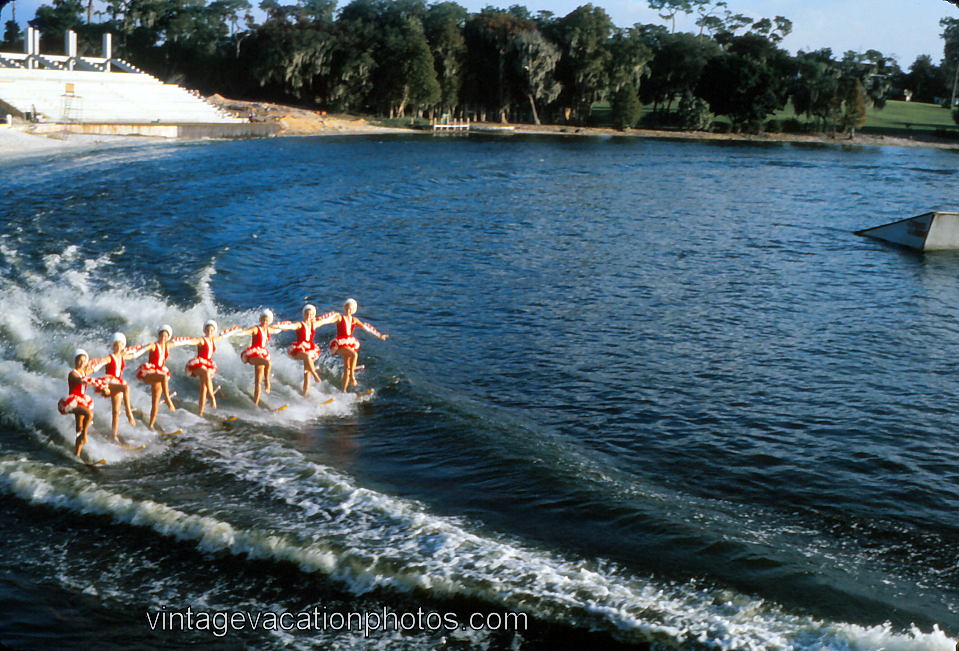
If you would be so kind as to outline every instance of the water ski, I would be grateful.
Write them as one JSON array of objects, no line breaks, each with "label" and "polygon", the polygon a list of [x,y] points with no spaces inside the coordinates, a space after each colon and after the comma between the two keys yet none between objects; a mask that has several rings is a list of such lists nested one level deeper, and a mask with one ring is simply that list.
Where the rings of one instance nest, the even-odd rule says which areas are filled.
[{"label": "water ski", "polygon": [[214,423],[221,424],[231,423],[232,422],[238,420],[238,416],[233,415],[225,417],[221,417],[208,414],[203,414],[201,417],[205,419]]},{"label": "water ski", "polygon": [[[288,408],[290,404],[284,404],[278,407],[273,408],[269,406],[264,398],[261,398],[261,402],[258,404],[254,404],[254,406],[271,412],[277,412],[282,411]],[[247,393],[246,395],[252,399],[252,394]]]},{"label": "water ski", "polygon": [[188,407],[187,410],[193,414],[208,421],[220,424],[234,421],[239,418],[235,415],[223,416],[210,413],[216,409],[214,408],[210,408],[204,413],[199,413],[198,408],[192,407]]},{"label": "water ski", "polygon": [[80,457],[79,460],[85,465],[89,467],[97,467],[106,464],[106,459],[101,459],[97,461],[91,461]]},{"label": "water ski", "polygon": [[334,397],[331,397],[319,404],[324,405],[328,405],[333,403],[335,399]]},{"label": "water ski", "polygon": [[147,447],[146,444],[135,445],[127,443],[121,440],[116,442],[117,445],[123,449],[129,451],[139,451],[144,449]]},{"label": "water ski", "polygon": [[272,412],[274,413],[285,410],[289,407],[289,404],[284,404],[274,408],[268,405],[265,401],[261,400],[259,404],[255,406],[266,411]]},{"label": "water ski", "polygon": [[141,410],[134,410],[135,416],[139,417],[146,427],[160,436],[174,436],[183,433],[183,429],[179,428],[174,431],[164,431],[160,425],[159,422],[155,423],[153,427],[150,428],[148,416]]}]

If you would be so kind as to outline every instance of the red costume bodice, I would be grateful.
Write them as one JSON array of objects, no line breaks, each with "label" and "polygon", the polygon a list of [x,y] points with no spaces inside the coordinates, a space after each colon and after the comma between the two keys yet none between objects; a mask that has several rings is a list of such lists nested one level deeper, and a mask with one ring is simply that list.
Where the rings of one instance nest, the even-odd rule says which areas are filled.
[{"label": "red costume bodice", "polygon": [[337,337],[351,337],[355,324],[351,318],[343,315],[337,324]]},{"label": "red costume bodice", "polygon": [[305,322],[301,322],[301,328],[298,329],[297,339],[296,343],[297,345],[309,342],[312,343],[315,332],[315,327],[312,322],[309,323]]},{"label": "red costume bodice", "polygon": [[115,355],[111,354],[108,362],[105,367],[105,374],[115,377],[121,377],[125,367],[125,362],[122,355]]},{"label": "red costume bodice", "polygon": [[168,358],[168,346],[165,344],[156,343],[152,351],[151,351],[149,359],[150,363],[157,367],[161,367],[165,365],[165,363]]},{"label": "red costume bodice", "polygon": [[212,357],[216,350],[215,342],[211,339],[204,337],[201,342],[197,346],[197,356],[208,360],[212,360]]},{"label": "red costume bodice", "polygon": [[267,343],[270,339],[270,334],[268,329],[256,325],[256,330],[252,335],[251,342],[251,346],[265,348]]},{"label": "red costume bodice", "polygon": [[86,385],[85,378],[79,374],[76,370],[70,372],[70,382],[69,395],[80,396],[85,396],[85,389]]}]

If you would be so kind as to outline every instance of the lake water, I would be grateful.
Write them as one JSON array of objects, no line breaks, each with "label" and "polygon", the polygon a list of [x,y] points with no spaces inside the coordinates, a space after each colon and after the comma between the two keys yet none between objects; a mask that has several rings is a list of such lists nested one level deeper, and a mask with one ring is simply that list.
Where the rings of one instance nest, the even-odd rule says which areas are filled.
[{"label": "lake water", "polygon": [[[151,146],[0,163],[0,641],[16,648],[163,648],[510,649],[655,648],[953,650],[959,630],[959,254],[917,255],[852,235],[858,229],[957,204],[958,154],[928,149],[688,142],[597,138],[396,138],[304,138]],[[147,448],[130,452],[108,442],[109,403],[100,397],[88,454],[108,463],[92,469],[71,458],[72,420],[56,413],[74,347],[105,355],[113,330],[146,344],[160,323],[172,323],[176,335],[198,335],[206,318],[248,327],[263,306],[294,320],[305,301],[336,310],[349,295],[359,300],[359,316],[392,336],[384,342],[362,335],[360,389],[377,389],[369,400],[339,393],[335,359],[321,358],[325,382],[306,399],[299,395],[300,369],[284,352],[292,335],[273,339],[275,413],[252,407],[251,372],[238,358],[247,341],[222,342],[217,357],[221,424],[195,416],[196,384],[181,371],[193,348],[176,350],[170,362],[178,412],[161,411],[161,426],[185,433],[167,438],[121,423],[121,434]],[[527,630],[323,631],[153,631],[148,616],[189,609],[198,612],[413,612],[529,616]],[[134,380],[135,361],[127,371],[136,408],[149,410],[148,390]]]}]

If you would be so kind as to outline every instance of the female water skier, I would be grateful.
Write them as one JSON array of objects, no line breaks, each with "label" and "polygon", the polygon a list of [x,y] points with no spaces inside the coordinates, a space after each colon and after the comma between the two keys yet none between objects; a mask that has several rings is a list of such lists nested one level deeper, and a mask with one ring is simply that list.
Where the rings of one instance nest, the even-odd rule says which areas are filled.
[{"label": "female water skier", "polygon": [[212,408],[217,409],[215,393],[212,383],[212,378],[217,372],[217,367],[212,358],[216,350],[216,342],[239,332],[239,327],[233,327],[224,331],[220,336],[216,336],[218,324],[213,320],[208,320],[204,325],[204,337],[192,339],[188,342],[197,345],[197,355],[188,362],[185,368],[188,374],[199,379],[199,415],[203,415],[208,396]]},{"label": "female water skier", "polygon": [[303,362],[303,383],[302,392],[305,397],[309,390],[311,377],[320,383],[320,377],[316,372],[314,363],[320,354],[320,348],[312,341],[317,327],[329,322],[330,317],[335,316],[335,312],[330,312],[317,319],[316,314],[316,308],[311,304],[307,304],[302,311],[303,320],[292,327],[297,331],[297,341],[288,348],[289,355],[295,359]]},{"label": "female water skier", "polygon": [[358,359],[359,341],[353,336],[354,328],[358,326],[382,340],[387,339],[389,335],[382,334],[371,325],[363,322],[353,316],[359,307],[355,299],[349,298],[344,304],[344,314],[334,313],[330,316],[322,319],[317,325],[336,322],[337,326],[337,336],[329,343],[329,350],[333,353],[341,355],[344,363],[343,378],[343,392],[347,391],[351,383],[355,387],[357,383],[355,376],[356,363]]},{"label": "female water skier", "polygon": [[284,322],[272,325],[274,317],[273,312],[267,308],[260,313],[259,325],[237,332],[237,336],[251,334],[251,345],[242,352],[240,356],[243,362],[250,364],[254,367],[254,404],[258,406],[261,394],[261,387],[268,395],[271,391],[270,380],[272,366],[267,346],[272,334],[291,328],[296,326],[288,322]]},{"label": "female water skier", "polygon": [[125,366],[125,360],[133,359],[142,354],[142,346],[138,346],[127,348],[125,334],[118,332],[113,335],[112,353],[102,360],[105,364],[104,376],[92,380],[96,391],[105,397],[112,397],[112,433],[115,441],[119,441],[118,431],[121,400],[123,402],[128,420],[131,426],[136,426],[131,405],[128,384],[122,377]]},{"label": "female water skier", "polygon": [[58,402],[58,411],[63,415],[75,415],[75,429],[76,433],[75,448],[75,455],[79,457],[83,447],[87,440],[88,430],[92,422],[93,414],[93,398],[85,393],[86,384],[93,384],[93,380],[88,376],[97,369],[92,365],[88,364],[89,357],[86,351],[82,349],[77,349],[74,354],[74,367],[68,375],[69,394]]},{"label": "female water skier", "polygon": [[137,356],[146,352],[150,353],[149,361],[139,367],[136,375],[137,379],[151,386],[152,394],[151,414],[148,426],[153,430],[157,416],[161,394],[171,412],[176,410],[169,393],[169,384],[170,372],[165,365],[169,355],[169,348],[193,342],[194,338],[180,337],[173,339],[171,325],[163,325],[157,332],[157,341],[143,347]]}]

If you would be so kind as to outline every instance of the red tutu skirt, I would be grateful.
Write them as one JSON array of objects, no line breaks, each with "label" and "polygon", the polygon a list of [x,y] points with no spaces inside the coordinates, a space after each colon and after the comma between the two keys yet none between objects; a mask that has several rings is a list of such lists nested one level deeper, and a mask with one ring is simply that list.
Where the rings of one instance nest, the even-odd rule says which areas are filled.
[{"label": "red tutu skirt", "polygon": [[158,366],[148,362],[139,367],[136,374],[137,379],[146,383],[146,377],[150,375],[162,375],[166,377],[170,377],[170,373],[166,366]]},{"label": "red tutu skirt", "polygon": [[186,363],[185,370],[192,375],[199,369],[206,369],[209,373],[211,377],[217,373],[217,366],[212,360],[199,356],[193,358]]},{"label": "red tutu skirt", "polygon": [[241,352],[240,356],[242,361],[248,363],[250,359],[257,359],[270,360],[269,350],[264,347],[255,346],[251,346]]},{"label": "red tutu skirt", "polygon": [[93,406],[93,400],[91,396],[87,395],[75,395],[71,394],[61,399],[58,403],[58,409],[61,414],[68,415],[72,413],[75,408],[79,407],[92,410]]},{"label": "red tutu skirt", "polygon": [[349,336],[347,337],[338,337],[330,342],[329,346],[329,350],[335,353],[340,348],[345,348],[354,351],[358,351],[360,347],[360,343],[354,336]]},{"label": "red tutu skirt", "polygon": [[104,396],[108,396],[107,391],[111,385],[121,385],[126,386],[127,382],[119,377],[108,375],[104,375],[104,376],[92,379],[90,382],[96,392]]},{"label": "red tutu skirt", "polygon": [[311,360],[316,360],[320,354],[320,348],[313,342],[301,342],[290,346],[288,352],[291,357],[298,353],[305,352]]}]

